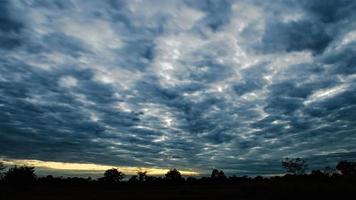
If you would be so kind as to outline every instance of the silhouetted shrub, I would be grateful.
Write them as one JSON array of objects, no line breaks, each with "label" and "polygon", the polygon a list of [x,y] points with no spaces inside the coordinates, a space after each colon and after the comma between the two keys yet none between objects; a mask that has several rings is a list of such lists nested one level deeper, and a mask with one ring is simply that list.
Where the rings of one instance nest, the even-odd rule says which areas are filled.
[{"label": "silhouetted shrub", "polygon": [[349,176],[356,176],[356,162],[342,161],[341,161],[337,164],[336,169],[342,173],[342,175]]},{"label": "silhouetted shrub", "polygon": [[285,158],[282,162],[282,167],[287,171],[285,172],[290,173],[296,175],[301,175],[305,173],[307,167],[306,162],[304,159],[298,158]]}]

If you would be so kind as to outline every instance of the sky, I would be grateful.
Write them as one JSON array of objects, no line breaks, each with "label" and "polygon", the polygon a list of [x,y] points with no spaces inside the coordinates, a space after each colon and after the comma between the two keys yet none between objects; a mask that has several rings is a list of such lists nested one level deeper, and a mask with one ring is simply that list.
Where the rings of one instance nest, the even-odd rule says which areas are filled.
[{"label": "sky", "polygon": [[44,173],[73,174],[102,172],[106,167],[120,167],[126,174],[142,168],[157,173],[173,167],[192,173],[204,174],[215,168],[224,170],[227,174],[246,175],[282,174],[281,161],[284,157],[300,157],[306,159],[311,169],[321,169],[327,166],[334,166],[339,160],[356,160],[356,1],[350,0],[166,0],[0,0],[0,159],[7,164],[30,164],[38,167]]}]

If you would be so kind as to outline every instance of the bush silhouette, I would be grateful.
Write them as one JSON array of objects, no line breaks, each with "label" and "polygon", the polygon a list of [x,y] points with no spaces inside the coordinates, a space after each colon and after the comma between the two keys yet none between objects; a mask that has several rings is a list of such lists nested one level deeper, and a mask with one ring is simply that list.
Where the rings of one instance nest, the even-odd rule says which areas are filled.
[{"label": "bush silhouette", "polygon": [[356,162],[342,161],[341,161],[337,164],[336,169],[342,173],[342,175],[351,176],[356,176]]},{"label": "bush silhouette", "polygon": [[324,175],[329,176],[334,176],[332,175],[337,174],[337,170],[335,168],[329,167],[328,166],[324,168],[323,171]]},{"label": "bush silhouette", "polygon": [[16,166],[9,168],[9,169],[5,174],[4,181],[10,184],[21,185],[27,185],[32,183],[35,181],[36,177],[35,172],[34,174],[35,169],[34,167],[24,166],[19,166],[21,167]]},{"label": "bush silhouette", "polygon": [[282,167],[287,171],[285,172],[290,173],[294,175],[300,175],[304,174],[307,167],[306,162],[304,159],[300,158],[285,158],[282,162]]}]

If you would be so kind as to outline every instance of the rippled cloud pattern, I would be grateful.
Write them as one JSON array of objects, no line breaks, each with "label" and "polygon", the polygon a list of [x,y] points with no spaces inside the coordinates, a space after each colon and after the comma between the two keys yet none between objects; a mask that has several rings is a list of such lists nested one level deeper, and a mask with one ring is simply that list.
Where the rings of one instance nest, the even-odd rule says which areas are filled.
[{"label": "rippled cloud pattern", "polygon": [[191,168],[202,172],[219,167],[228,173],[243,174],[272,174],[281,172],[280,161],[283,157],[302,157],[309,160],[311,169],[333,164],[342,159],[356,160],[356,0],[273,0],[262,1],[188,0],[172,1],[158,0],[130,1],[100,0],[95,1],[75,0],[17,0],[9,1],[3,0],[0,4],[0,156],[9,159],[32,159],[48,161],[94,163],[108,165]]}]

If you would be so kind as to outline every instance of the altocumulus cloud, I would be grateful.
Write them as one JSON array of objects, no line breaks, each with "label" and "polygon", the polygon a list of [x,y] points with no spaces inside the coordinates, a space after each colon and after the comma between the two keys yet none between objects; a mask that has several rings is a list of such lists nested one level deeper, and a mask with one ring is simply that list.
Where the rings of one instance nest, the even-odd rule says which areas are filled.
[{"label": "altocumulus cloud", "polygon": [[247,174],[272,174],[281,172],[279,164],[282,157],[303,157],[310,161],[311,169],[333,164],[342,159],[356,160],[356,2],[352,0],[305,0],[249,1],[245,0],[229,1],[192,0],[168,1],[151,0],[143,1],[91,1],[77,0],[25,1],[15,0],[0,2],[0,157],[9,160],[37,160],[70,163],[93,163],[105,166],[119,166],[191,169],[203,173],[214,167],[224,169],[227,173]]}]

